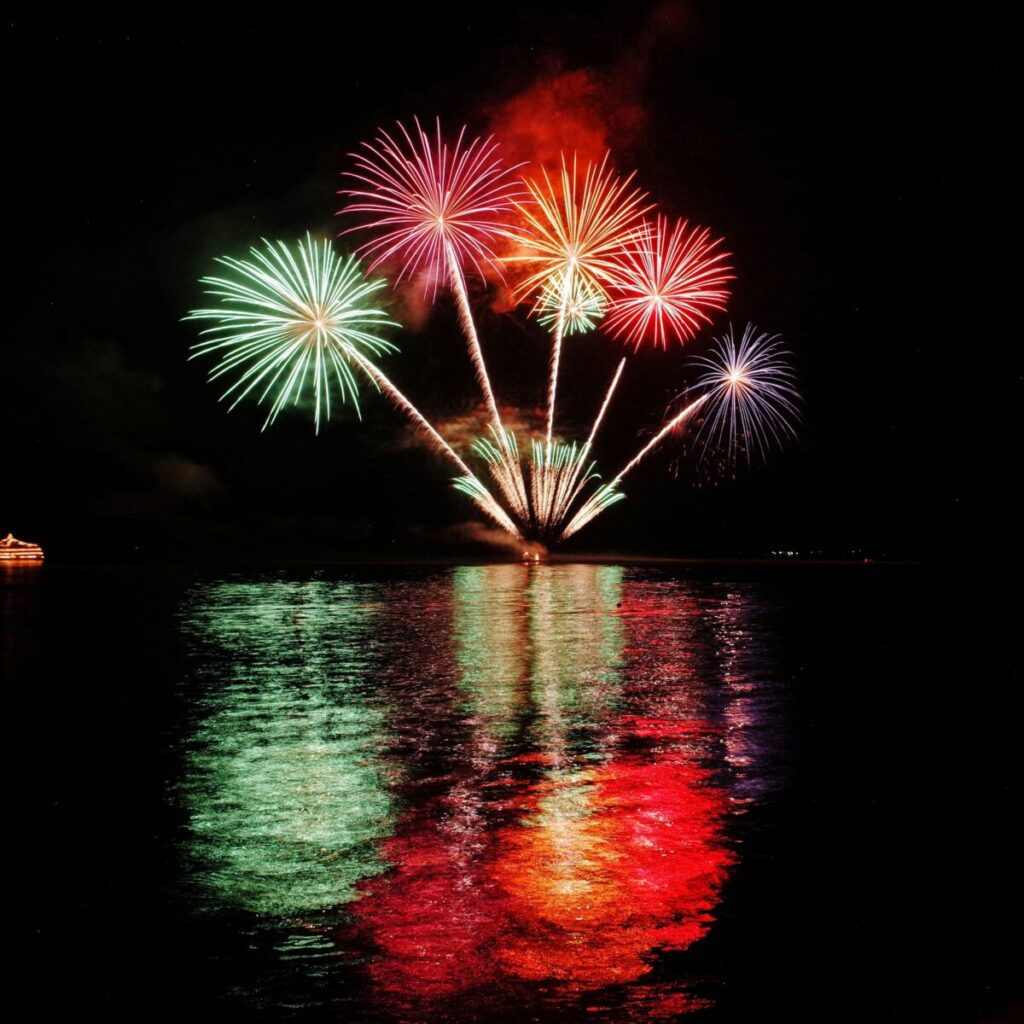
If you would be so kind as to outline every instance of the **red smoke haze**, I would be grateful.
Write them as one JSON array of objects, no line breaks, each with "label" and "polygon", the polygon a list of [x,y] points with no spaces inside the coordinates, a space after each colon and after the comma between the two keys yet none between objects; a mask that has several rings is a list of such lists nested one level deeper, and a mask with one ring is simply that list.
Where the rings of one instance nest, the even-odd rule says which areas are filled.
[{"label": "red smoke haze", "polygon": [[581,162],[600,161],[608,150],[616,152],[633,144],[645,127],[647,116],[642,106],[587,69],[556,71],[543,74],[524,91],[489,110],[489,127],[500,143],[503,156],[511,162],[525,162],[534,166],[523,168],[526,174],[537,174],[541,165],[551,171],[558,168],[562,151],[569,157],[575,152]]}]

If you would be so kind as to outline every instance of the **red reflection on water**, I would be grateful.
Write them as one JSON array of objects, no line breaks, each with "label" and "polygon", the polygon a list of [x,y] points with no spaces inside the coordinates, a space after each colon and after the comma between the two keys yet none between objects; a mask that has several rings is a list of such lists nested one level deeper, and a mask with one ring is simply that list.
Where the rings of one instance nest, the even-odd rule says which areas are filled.
[{"label": "red reflection on water", "polygon": [[[731,859],[721,837],[727,799],[677,746],[689,736],[710,731],[705,723],[622,717],[613,730],[659,748],[656,759],[648,753],[620,753],[601,763],[549,769],[538,781],[511,783],[509,799],[495,802],[491,778],[461,783],[443,799],[407,818],[381,851],[394,869],[365,883],[363,897],[352,906],[356,929],[368,936],[380,954],[368,968],[382,994],[402,1001],[441,998],[487,985],[492,991],[521,982],[549,981],[566,994],[632,981],[648,972],[656,949],[684,949],[706,933]],[[653,986],[649,998],[663,1011],[681,1012],[704,1004],[675,989]],[[536,771],[537,754],[528,754],[502,762],[502,774]],[[488,818],[481,813],[483,793],[488,789]]]},{"label": "red reflection on water", "polygon": [[415,998],[440,998],[483,985],[492,979],[495,967],[485,951],[493,944],[503,924],[503,894],[482,872],[463,829],[420,818],[384,844],[383,854],[396,868],[369,884],[367,895],[354,906],[360,927],[367,929],[381,956],[369,966],[372,979],[383,991]]}]

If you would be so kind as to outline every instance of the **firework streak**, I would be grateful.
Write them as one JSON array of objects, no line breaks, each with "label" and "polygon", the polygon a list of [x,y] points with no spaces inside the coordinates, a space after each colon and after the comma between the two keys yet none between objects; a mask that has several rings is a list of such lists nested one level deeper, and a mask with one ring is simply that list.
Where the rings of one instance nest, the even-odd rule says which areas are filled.
[{"label": "firework streak", "polygon": [[[625,477],[672,435],[691,428],[703,454],[715,448],[733,468],[741,453],[749,463],[795,435],[799,396],[781,341],[748,325],[737,342],[730,326],[696,362],[701,376],[678,398],[679,406],[613,478],[602,483],[591,452],[625,368],[621,359],[584,443],[555,438],[556,403],[562,346],[569,337],[593,331],[603,320],[609,333],[635,350],[691,341],[713,313],[725,310],[732,270],[709,230],[659,216],[649,220],[645,194],[615,172],[608,159],[580,166],[575,156],[563,155],[555,181],[543,167],[537,179],[502,164],[493,138],[467,140],[464,128],[452,142],[446,141],[439,120],[429,134],[417,120],[393,134],[383,131],[357,153],[343,213],[356,215],[367,238],[352,256],[339,256],[328,241],[265,242],[245,259],[219,258],[225,272],[201,280],[219,304],[193,311],[186,319],[209,322],[191,356],[218,356],[209,379],[229,378],[231,409],[249,395],[270,405],[265,429],[286,405],[298,405],[311,389],[315,428],[331,416],[331,390],[358,410],[358,376],[388,398],[459,474],[452,482],[493,522],[513,537],[551,542],[567,539],[625,496],[619,488]],[[472,442],[471,452],[484,467],[487,483],[385,373],[379,359],[398,351],[381,333],[397,325],[379,305],[386,281],[369,275],[380,267],[397,285],[418,286],[432,302],[444,288],[450,291],[490,422],[487,435]],[[522,445],[503,422],[474,318],[467,275],[486,283],[502,279],[513,273],[513,292],[551,334],[545,434]]]}]

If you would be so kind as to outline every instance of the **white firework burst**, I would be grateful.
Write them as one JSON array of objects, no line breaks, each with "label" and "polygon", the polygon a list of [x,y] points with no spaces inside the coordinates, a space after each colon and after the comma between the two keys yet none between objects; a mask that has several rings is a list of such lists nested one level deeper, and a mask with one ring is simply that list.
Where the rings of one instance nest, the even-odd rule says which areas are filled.
[{"label": "white firework burst", "polygon": [[770,449],[796,437],[795,423],[800,417],[800,395],[795,385],[796,377],[788,361],[789,353],[784,347],[779,336],[760,331],[749,323],[737,342],[732,326],[717,339],[709,355],[694,357],[693,361],[703,372],[687,393],[699,392],[707,397],[695,440],[702,442],[704,455],[712,451],[722,452],[729,463],[734,464],[739,454],[745,453],[748,464],[753,462],[755,452],[764,460]]}]

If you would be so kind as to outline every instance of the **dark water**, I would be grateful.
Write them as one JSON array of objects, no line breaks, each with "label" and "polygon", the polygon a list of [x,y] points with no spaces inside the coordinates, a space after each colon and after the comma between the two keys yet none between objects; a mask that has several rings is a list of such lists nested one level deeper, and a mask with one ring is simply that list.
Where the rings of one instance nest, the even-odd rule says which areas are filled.
[{"label": "dark water", "polygon": [[636,568],[613,565],[497,565],[410,569],[200,573],[130,570],[16,572],[1,579],[2,657],[8,700],[17,1004],[30,1018],[100,1008],[109,1016],[366,1021],[1011,1020],[1019,979],[1021,870],[1012,827],[1020,822],[1014,680],[988,674],[967,635],[979,597],[947,574],[923,567]]}]

